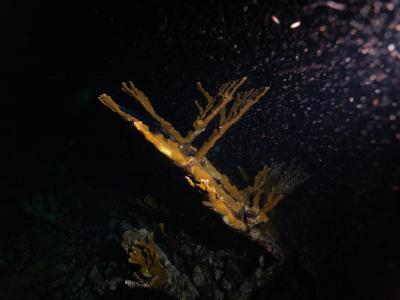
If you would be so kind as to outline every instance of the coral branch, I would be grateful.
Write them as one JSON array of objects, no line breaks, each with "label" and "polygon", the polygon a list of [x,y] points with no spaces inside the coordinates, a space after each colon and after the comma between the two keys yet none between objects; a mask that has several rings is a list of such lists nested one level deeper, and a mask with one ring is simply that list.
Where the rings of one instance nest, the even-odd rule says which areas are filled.
[{"label": "coral branch", "polygon": [[199,116],[193,124],[196,130],[205,128],[218,114],[230,101],[232,101],[234,95],[238,88],[243,85],[247,78],[248,77],[243,77],[241,80],[231,81],[222,85],[219,89],[216,96],[212,97],[210,95],[202,86],[200,82],[197,83],[197,87],[200,92],[207,100],[207,104],[205,108],[202,108],[197,102],[196,106],[198,106],[201,112]]},{"label": "coral branch", "polygon": [[130,81],[127,83],[123,82],[121,88],[124,92],[132,97],[140,103],[146,111],[150,114],[152,118],[156,120],[164,130],[168,133],[169,137],[181,143],[186,143],[185,139],[181,135],[172,125],[172,124],[167,121],[156,113],[151,103],[142,91],[141,91]]},{"label": "coral branch", "polygon": [[172,264],[164,252],[154,241],[153,234],[143,228],[139,230],[132,228],[123,233],[121,245],[129,257],[128,261],[133,264],[138,266],[139,270],[132,274],[132,278],[125,280],[125,284],[131,287],[148,288],[152,288],[160,290],[177,299],[197,299],[199,295],[198,291],[193,285],[187,275],[180,273],[176,267]]},{"label": "coral branch", "polygon": [[227,117],[225,110],[220,110],[221,112],[220,125],[218,129],[215,129],[213,133],[205,143],[201,147],[195,155],[196,159],[202,159],[215,144],[229,129],[233,125],[256,103],[257,103],[260,98],[266,94],[269,88],[268,87],[258,90],[252,90],[243,94],[239,94],[236,98],[234,103],[231,108]]},{"label": "coral branch", "polygon": [[[189,132],[184,138],[172,125],[157,114],[148,98],[131,82],[122,84],[122,89],[140,103],[145,109],[164,129],[166,136],[160,133],[153,133],[146,124],[122,110],[110,97],[104,94],[99,97],[101,102],[135,127],[150,142],[162,153],[186,172],[185,178],[191,186],[204,192],[208,196],[203,204],[221,215],[225,223],[261,245],[279,261],[283,260],[283,253],[266,227],[262,229],[261,224],[266,224],[269,220],[268,214],[292,188],[303,180],[299,169],[290,168],[285,171],[280,164],[269,168],[265,166],[254,178],[254,183],[243,190],[238,188],[207,159],[206,154],[225,133],[255,104],[266,94],[269,88],[253,89],[243,93],[236,92],[243,85],[247,78],[245,77],[240,80],[231,81],[222,85],[215,96],[211,96],[199,82],[196,87],[206,100],[206,104],[202,106],[199,102],[195,101],[199,114],[193,124],[194,130]],[[219,126],[198,150],[190,144],[207,127],[216,116],[219,116]],[[137,251],[133,251],[133,262],[144,265],[143,259]]]}]

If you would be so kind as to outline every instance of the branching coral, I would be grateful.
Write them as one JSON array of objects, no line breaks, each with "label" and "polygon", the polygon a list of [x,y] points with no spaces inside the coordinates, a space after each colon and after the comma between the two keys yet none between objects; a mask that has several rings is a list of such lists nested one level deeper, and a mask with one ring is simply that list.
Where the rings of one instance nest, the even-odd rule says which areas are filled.
[{"label": "branching coral", "polygon": [[[299,173],[294,169],[289,169],[284,172],[281,166],[269,168],[265,166],[255,177],[253,184],[242,190],[238,188],[208,160],[206,156],[209,151],[224,134],[254,105],[266,94],[269,88],[265,87],[244,92],[237,92],[248,78],[244,77],[242,79],[231,81],[222,85],[213,97],[199,82],[197,88],[207,102],[202,105],[196,99],[195,104],[198,110],[198,115],[193,124],[193,128],[186,136],[182,136],[173,126],[156,112],[148,98],[132,82],[122,83],[122,90],[141,104],[144,108],[160,125],[163,129],[165,134],[153,133],[146,124],[123,110],[110,96],[103,94],[99,96],[101,102],[124,119],[132,124],[150,142],[161,152],[187,172],[186,178],[191,186],[205,192],[208,198],[202,203],[221,215],[225,223],[246,235],[249,238],[257,241],[276,258],[281,261],[284,255],[272,237],[258,227],[258,225],[269,221],[268,214],[294,185],[300,181]],[[206,141],[197,150],[192,144],[195,138],[201,134],[205,129],[218,115],[219,123]]]},{"label": "branching coral", "polygon": [[133,273],[132,278],[125,280],[125,284],[130,287],[149,288],[153,288],[162,291],[171,296],[177,299],[197,299],[199,294],[187,275],[183,274],[172,264],[163,250],[155,243],[153,234],[143,228],[138,230],[133,227],[123,233],[121,245],[128,255],[129,262],[138,266],[139,270]]},{"label": "branching coral", "polygon": [[167,281],[167,275],[164,264],[161,259],[160,255],[160,251],[154,241],[153,234],[151,233],[141,235],[132,231],[126,231],[123,236],[122,246],[129,253],[129,262],[139,266],[140,272],[139,282],[144,287],[150,287],[159,288]]}]

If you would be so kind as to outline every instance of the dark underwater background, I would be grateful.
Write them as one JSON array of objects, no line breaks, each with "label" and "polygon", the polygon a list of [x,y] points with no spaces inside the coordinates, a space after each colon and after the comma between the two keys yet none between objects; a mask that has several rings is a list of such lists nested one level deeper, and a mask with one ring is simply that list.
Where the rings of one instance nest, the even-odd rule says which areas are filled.
[{"label": "dark underwater background", "polygon": [[[123,283],[132,268],[118,242],[121,221],[157,232],[160,223],[165,225],[165,236],[156,238],[201,291],[201,299],[234,299],[239,285],[254,272],[260,256],[270,259],[258,247],[227,228],[216,214],[201,205],[202,195],[191,188],[184,179],[184,174],[159,153],[136,131],[103,106],[96,97],[106,91],[151,126],[155,123],[138,104],[120,91],[120,82],[131,80],[150,98],[157,112],[185,133],[197,115],[192,101],[198,97],[194,83],[200,81],[212,92],[225,82],[248,75],[247,87],[271,86],[270,91],[221,139],[207,157],[235,182],[240,182],[239,166],[253,177],[264,162],[301,165],[310,177],[275,209],[273,219],[279,233],[279,240],[288,258],[284,267],[272,280],[250,291],[247,299],[400,299],[400,121],[400,4],[398,0],[380,1],[166,1],[143,1],[81,1],[2,1],[0,5],[2,109],[4,122],[2,142],[3,153],[0,206],[0,299],[170,299],[160,291],[129,289]],[[203,263],[210,256],[225,262],[219,277],[214,279],[216,265]]]}]

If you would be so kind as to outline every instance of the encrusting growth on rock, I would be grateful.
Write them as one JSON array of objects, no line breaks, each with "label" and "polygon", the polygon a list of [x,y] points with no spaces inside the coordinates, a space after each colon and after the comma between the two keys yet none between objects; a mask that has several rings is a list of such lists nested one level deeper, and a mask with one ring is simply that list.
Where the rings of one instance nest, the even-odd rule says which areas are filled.
[{"label": "encrusting growth on rock", "polygon": [[[101,102],[135,127],[151,143],[161,152],[187,173],[186,179],[191,186],[205,192],[207,197],[203,204],[221,215],[225,223],[244,234],[249,238],[258,242],[279,261],[283,261],[283,253],[270,234],[260,225],[269,221],[268,214],[292,187],[302,181],[297,172],[288,172],[284,173],[281,166],[264,167],[255,177],[253,184],[241,190],[237,187],[208,160],[206,156],[209,151],[224,134],[254,105],[266,94],[269,88],[265,87],[244,92],[237,91],[244,84],[247,78],[243,77],[242,79],[231,81],[222,85],[213,97],[201,84],[197,82],[197,88],[207,102],[202,105],[196,99],[195,104],[199,112],[197,117],[193,124],[193,128],[183,137],[173,125],[157,114],[150,101],[132,82],[122,83],[122,90],[141,104],[154,120],[158,122],[163,129],[164,134],[152,132],[147,125],[140,120],[126,112],[109,96],[105,94],[98,96]],[[207,140],[197,149],[191,144],[217,116],[219,119],[218,126],[213,131]]]}]

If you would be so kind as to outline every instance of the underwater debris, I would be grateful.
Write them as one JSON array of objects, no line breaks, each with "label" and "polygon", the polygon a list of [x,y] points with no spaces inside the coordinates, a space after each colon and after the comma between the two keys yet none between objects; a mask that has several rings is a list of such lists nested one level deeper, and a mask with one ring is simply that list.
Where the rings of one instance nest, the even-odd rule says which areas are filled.
[{"label": "underwater debris", "polygon": [[[109,96],[105,94],[100,95],[99,99],[102,103],[134,126],[151,143],[161,152],[187,173],[185,177],[189,184],[193,187],[203,191],[207,194],[207,199],[203,204],[221,215],[224,222],[249,238],[256,241],[270,253],[279,262],[283,261],[284,254],[272,237],[257,226],[270,220],[267,215],[284,196],[289,184],[293,186],[295,176],[286,177],[278,172],[278,169],[264,167],[254,179],[254,184],[242,190],[238,188],[208,160],[206,156],[209,151],[224,134],[254,105],[268,92],[269,86],[244,92],[238,92],[239,88],[247,81],[247,76],[239,80],[233,80],[222,85],[213,97],[199,82],[195,85],[207,102],[202,105],[196,99],[195,104],[198,110],[198,115],[187,135],[183,136],[175,129],[173,125],[157,114],[148,98],[132,82],[122,83],[122,90],[141,104],[144,108],[162,127],[165,134],[151,132],[148,126],[134,116],[127,113]],[[219,116],[218,126],[198,149],[191,145],[195,138],[200,135],[211,122]]]}]

